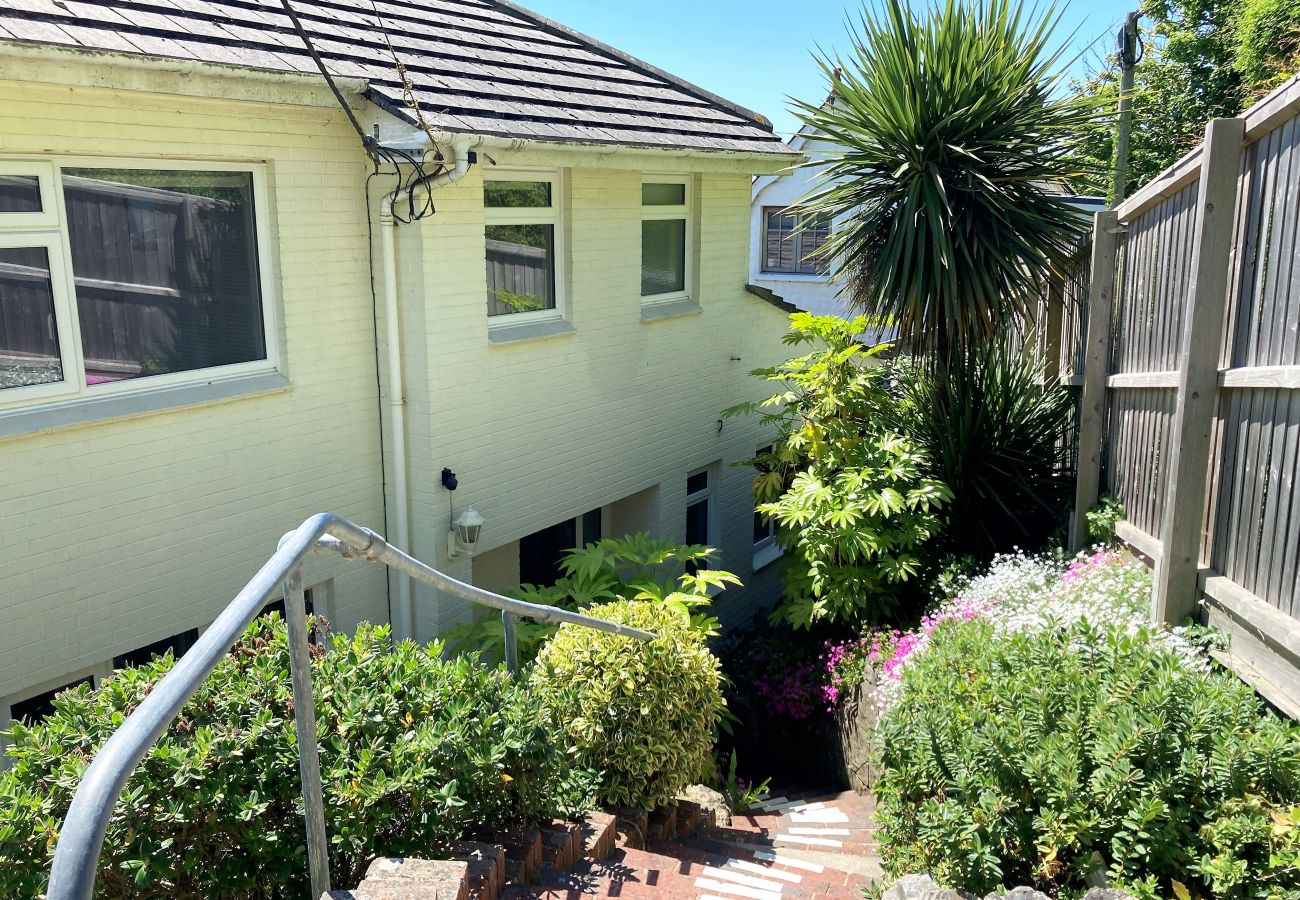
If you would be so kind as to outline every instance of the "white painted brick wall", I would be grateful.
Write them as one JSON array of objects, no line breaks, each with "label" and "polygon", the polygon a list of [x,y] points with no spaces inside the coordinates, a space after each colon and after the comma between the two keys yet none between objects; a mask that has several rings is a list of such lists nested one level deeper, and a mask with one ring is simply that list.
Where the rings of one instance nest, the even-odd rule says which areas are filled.
[{"label": "white painted brick wall", "polygon": [[[35,693],[134,648],[209,622],[272,551],[279,536],[311,513],[329,509],[384,530],[364,198],[365,161],[343,116],[335,110],[0,81],[0,155],[49,156],[94,153],[140,160],[209,159],[265,162],[269,168],[274,278],[283,324],[289,391],[0,440],[0,700]],[[729,466],[769,440],[751,421],[717,424],[722,408],[765,392],[747,371],[784,358],[785,315],[745,291],[750,179],[736,164],[697,165],[696,295],[701,314],[643,324],[639,292],[641,171],[621,159],[553,151],[548,154],[495,153],[512,166],[561,161],[568,167],[570,336],[502,346],[487,342],[481,172],[436,193],[437,216],[399,231],[415,554],[468,579],[470,560],[445,560],[449,499],[437,477],[444,465],[460,474],[457,510],[473,504],[488,518],[483,549],[502,546],[542,527],[661,484],[648,530],[683,536],[686,473],[717,461],[720,562],[748,582],[719,601],[719,615],[735,623],[749,618],[753,601],[776,597],[776,566],[752,576],[750,471]],[[388,618],[383,571],[363,564],[313,559],[307,582],[331,579],[334,621],[343,628]],[[468,613],[422,590],[417,593],[417,635],[427,638]],[[690,173],[688,160],[654,160],[655,171]]]},{"label": "white painted brick wall", "polygon": [[[0,448],[0,699],[35,691],[120,654],[187,629],[208,624],[274,550],[279,537],[312,513],[330,509],[382,529],[374,358],[362,187],[366,163],[342,114],[329,109],[258,104],[0,81],[0,155],[59,156],[88,153],[142,160],[207,158],[267,163],[274,229],[275,283],[286,335],[285,357],[293,388],[286,392],[7,439]],[[336,621],[347,629],[363,619],[387,620],[384,573],[360,564],[312,560],[307,583],[335,577]]]},{"label": "white painted brick wall", "polygon": [[[404,349],[412,370],[427,369],[428,379],[409,379],[407,393],[411,432],[413,542],[417,555],[441,561],[461,577],[470,578],[470,561],[444,557],[450,498],[436,477],[445,465],[457,471],[461,485],[454,498],[458,513],[471,504],[487,518],[481,549],[489,551],[550,525],[655,485],[661,485],[657,521],[640,522],[638,527],[682,538],[685,525],[685,484],[687,472],[718,461],[715,499],[722,564],[748,582],[746,591],[730,591],[717,605],[725,620],[746,621],[754,602],[774,599],[779,589],[775,565],[752,577],[752,471],[730,466],[770,440],[753,422],[730,420],[718,431],[721,410],[765,391],[747,372],[785,358],[785,314],[745,292],[750,178],[745,174],[697,173],[697,315],[643,323],[640,302],[641,171],[600,168],[602,160],[574,154],[567,174],[568,312],[574,334],[496,346],[488,343],[481,168],[435,194],[438,214],[421,225],[422,254],[417,262],[407,258],[401,276],[406,318]],[[429,591],[417,591],[417,633],[426,637],[469,614],[467,607]],[[511,167],[533,165],[537,159],[523,152],[498,161]],[[660,172],[689,171],[679,159]]]}]

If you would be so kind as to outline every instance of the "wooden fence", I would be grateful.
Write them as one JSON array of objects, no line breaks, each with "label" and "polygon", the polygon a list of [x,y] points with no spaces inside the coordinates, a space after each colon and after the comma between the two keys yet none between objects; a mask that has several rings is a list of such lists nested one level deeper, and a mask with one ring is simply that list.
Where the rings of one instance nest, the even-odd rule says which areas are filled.
[{"label": "wooden fence", "polygon": [[1067,286],[1062,357],[1077,356],[1074,381],[1081,384],[1078,486],[1071,540],[1079,547],[1086,541],[1085,513],[1096,501],[1101,485],[1124,501],[1126,514],[1118,535],[1155,566],[1153,613],[1157,620],[1176,624],[1204,602],[1210,621],[1228,633],[1230,645],[1220,658],[1287,714],[1300,716],[1300,407],[1300,81],[1298,76],[1238,118],[1209,122],[1204,143],[1120,205],[1096,217],[1085,304],[1074,308],[1080,342],[1070,343],[1070,291],[1081,294],[1082,278]]}]

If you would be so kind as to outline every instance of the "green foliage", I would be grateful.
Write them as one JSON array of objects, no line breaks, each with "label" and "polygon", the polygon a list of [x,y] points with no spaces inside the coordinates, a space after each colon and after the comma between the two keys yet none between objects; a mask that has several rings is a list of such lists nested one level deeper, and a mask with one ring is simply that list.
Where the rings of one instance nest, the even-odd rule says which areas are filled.
[{"label": "green foliage", "polygon": [[944,351],[980,344],[999,335],[1021,318],[1028,300],[1039,295],[1041,272],[1066,266],[1081,232],[1082,218],[1055,189],[1076,180],[1065,139],[1094,117],[1087,103],[1058,91],[1060,51],[1052,46],[1057,14],[1033,14],[1015,0],[969,3],[947,0],[915,13],[899,0],[887,0],[878,11],[865,10],[848,58],[821,58],[832,96],[826,103],[798,103],[800,117],[830,144],[844,148],[830,155],[823,189],[803,203],[806,208],[843,222],[827,248],[855,306],[872,318],[891,321],[914,349]]},{"label": "green foliage", "polygon": [[898,701],[882,719],[882,776],[876,787],[889,871],[930,871],[941,881],[979,894],[1024,883],[1068,897],[1086,890],[1085,877],[1100,858],[1112,883],[1144,897],[1300,898],[1295,802],[1300,793],[1300,730],[1271,716],[1250,689],[1226,673],[1196,670],[1142,630],[1098,629],[1086,623],[1014,634],[997,633],[987,621],[945,622],[933,632],[927,652],[917,655],[905,671]]},{"label": "green foliage", "polygon": [[773,368],[756,370],[753,374],[781,388],[759,404],[745,404],[726,411],[728,415],[761,412],[763,424],[777,427],[780,437],[772,453],[754,461],[760,471],[754,482],[759,512],[778,523],[777,541],[785,548],[786,601],[775,614],[796,627],[807,627],[821,619],[854,624],[878,622],[896,603],[898,587],[916,576],[925,563],[918,554],[924,542],[939,530],[938,509],[953,496],[941,482],[926,476],[927,460],[918,447],[881,424],[891,399],[884,385],[885,371],[871,360],[880,348],[865,349],[855,336],[865,330],[867,320],[793,314],[786,344],[814,346],[812,351]]},{"label": "green foliage", "polygon": [[648,642],[564,624],[543,648],[532,671],[530,683],[555,721],[561,722],[568,751],[579,767],[602,771],[601,803],[651,809],[667,803],[684,787],[711,775],[713,738],[725,712],[719,663],[709,650],[706,634],[654,601],[618,601],[588,609],[588,615],[653,632],[656,639]]},{"label": "green foliage", "polygon": [[1233,65],[1245,84],[1248,97],[1265,93],[1279,86],[1284,80],[1300,71],[1300,6],[1292,0],[1240,0],[1240,17],[1235,20],[1237,42]]},{"label": "green foliage", "polygon": [[749,783],[737,774],[738,754],[734,749],[729,755],[728,764],[724,775],[721,765],[717,766],[719,775],[715,780],[715,788],[723,794],[730,810],[737,812],[752,809],[764,797],[768,795],[770,784],[770,778],[765,779],[760,783]]},{"label": "green foliage", "polygon": [[939,369],[905,365],[896,370],[895,382],[899,402],[882,410],[887,426],[908,439],[926,459],[923,475],[946,485],[952,493],[940,542],[945,553],[984,560],[1017,547],[1037,550],[1062,516],[1073,489],[1068,463],[1067,433],[1076,402],[1067,389],[1049,384],[1039,364],[1023,354],[1006,350],[1000,342],[967,352],[951,366]]},{"label": "green foliage", "polygon": [[[730,572],[702,568],[717,551],[705,546],[682,544],[640,533],[619,538],[608,538],[566,552],[559,566],[564,575],[554,586],[521,585],[509,593],[511,597],[576,612],[594,604],[620,599],[653,601],[708,634],[717,633],[718,621],[705,611],[714,597],[711,592],[742,583]],[[504,653],[502,625],[495,617],[451,628],[443,637],[455,652],[476,652],[493,664],[502,661]],[[520,662],[530,662],[558,627],[520,619],[517,630]]]},{"label": "green foliage", "polygon": [[[1128,177],[1129,189],[1146,183],[1202,141],[1207,120],[1235,115],[1300,69],[1300,6],[1292,0],[1148,0],[1143,6],[1144,59],[1134,69],[1133,116]],[[1118,93],[1118,64],[1112,55],[1095,75],[1072,86],[1075,95],[1094,104],[1099,116],[1079,130],[1075,140],[1081,169],[1092,176],[1091,189],[1103,194],[1111,188]]]},{"label": "green foliage", "polygon": [[1103,494],[1096,505],[1085,513],[1089,537],[1093,543],[1106,544],[1114,543],[1117,539],[1115,531],[1117,524],[1124,519],[1125,511],[1123,501],[1117,497],[1109,494]]},{"label": "green foliage", "polygon": [[[314,653],[313,670],[332,874],[335,884],[357,884],[375,855],[435,855],[468,834],[585,808],[595,790],[595,775],[575,768],[555,747],[554,729],[525,686],[470,657],[443,661],[441,645],[391,644],[388,628],[361,626],[354,637],[333,636],[327,653]],[[118,804],[104,842],[98,880],[100,896],[133,898],[213,897],[296,898],[307,892],[305,847],[285,623],[259,620],[198,690],[133,775]],[[37,897],[43,889],[60,822],[90,758],[172,665],[169,655],[142,668],[121,670],[95,691],[85,686],[63,694],[53,715],[38,727],[15,724],[11,733],[13,766],[0,777],[0,896]]]},{"label": "green foliage", "polygon": [[495,289],[494,295],[497,301],[509,307],[515,312],[526,312],[539,310],[547,307],[548,302],[547,298],[533,295],[520,294],[503,289]]}]

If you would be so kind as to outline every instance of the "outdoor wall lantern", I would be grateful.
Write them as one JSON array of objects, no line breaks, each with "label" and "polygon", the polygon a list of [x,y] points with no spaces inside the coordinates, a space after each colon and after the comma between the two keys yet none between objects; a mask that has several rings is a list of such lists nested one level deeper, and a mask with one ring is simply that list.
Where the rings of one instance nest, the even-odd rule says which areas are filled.
[{"label": "outdoor wall lantern", "polygon": [[463,552],[473,557],[485,520],[483,516],[471,507],[462,512],[453,522],[453,526],[448,535],[448,558],[454,558],[459,556]]}]

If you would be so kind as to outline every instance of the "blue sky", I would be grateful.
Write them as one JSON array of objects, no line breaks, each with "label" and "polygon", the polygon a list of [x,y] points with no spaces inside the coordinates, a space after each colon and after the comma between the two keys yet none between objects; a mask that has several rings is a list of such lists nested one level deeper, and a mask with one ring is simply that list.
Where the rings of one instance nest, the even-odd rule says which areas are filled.
[{"label": "blue sky", "polygon": [[[860,3],[829,0],[658,0],[648,5],[634,0],[521,0],[524,6],[612,45],[769,117],[782,134],[798,127],[785,102],[788,95],[810,100],[823,98],[826,87],[811,54],[815,48],[834,49],[846,48],[846,16],[859,14]],[[1113,45],[1113,36],[1127,11],[1136,7],[1139,0],[1075,0],[1064,3],[1060,37],[1069,39],[1072,57],[1092,46],[1104,54]],[[1075,67],[1081,71],[1098,60],[1098,52],[1090,52]]]}]

